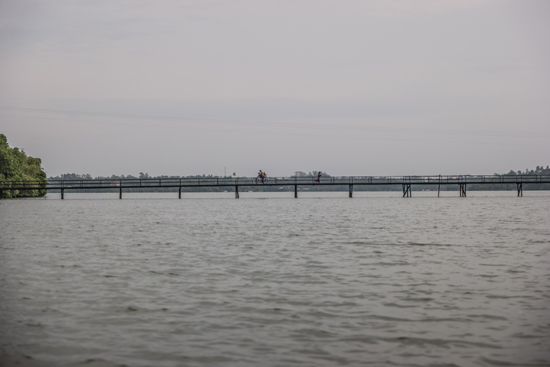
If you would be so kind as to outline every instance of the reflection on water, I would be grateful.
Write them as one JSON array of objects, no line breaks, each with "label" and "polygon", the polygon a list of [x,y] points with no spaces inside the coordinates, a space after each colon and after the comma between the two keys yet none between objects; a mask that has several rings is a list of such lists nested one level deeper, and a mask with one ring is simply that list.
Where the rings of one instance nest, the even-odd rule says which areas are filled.
[{"label": "reflection on water", "polygon": [[233,193],[186,193],[181,201],[175,193],[151,194],[126,194],[118,201],[118,193],[92,194],[66,194],[63,201],[54,193],[46,200],[0,200],[0,346],[5,361],[33,365],[78,365],[87,361],[88,365],[169,366],[363,366],[396,366],[549,365],[550,314],[549,310],[550,192],[526,192],[521,199],[512,192],[468,192],[468,199],[453,193],[413,192],[413,198],[402,199],[399,192],[369,193],[355,191],[353,200],[344,193],[300,193],[300,200],[293,199],[293,193],[245,193],[236,201]]}]

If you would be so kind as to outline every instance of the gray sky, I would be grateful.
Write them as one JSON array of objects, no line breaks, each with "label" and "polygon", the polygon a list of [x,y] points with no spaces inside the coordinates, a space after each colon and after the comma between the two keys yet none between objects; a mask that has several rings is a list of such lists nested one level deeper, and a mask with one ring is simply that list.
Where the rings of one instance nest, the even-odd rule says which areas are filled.
[{"label": "gray sky", "polygon": [[272,0],[210,1],[36,0],[0,0],[0,133],[6,134],[11,145],[24,148],[28,154],[42,158],[48,176],[71,172],[99,175],[148,173],[154,175],[224,174],[254,175],[260,168],[272,176],[287,176],[298,170],[306,171],[322,170],[334,175],[485,174],[550,165],[550,1],[462,0],[374,1]]}]

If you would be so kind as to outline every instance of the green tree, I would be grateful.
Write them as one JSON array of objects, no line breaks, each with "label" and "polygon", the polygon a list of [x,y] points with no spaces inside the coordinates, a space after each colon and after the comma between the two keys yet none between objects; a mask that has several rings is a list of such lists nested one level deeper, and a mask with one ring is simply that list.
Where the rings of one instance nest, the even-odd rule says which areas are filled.
[{"label": "green tree", "polygon": [[[41,166],[41,159],[27,156],[25,152],[16,147],[10,149],[7,138],[4,134],[0,134],[0,181],[2,181],[1,188],[8,188],[16,186],[20,187],[22,183],[31,182],[36,183],[37,181],[44,184],[46,183],[46,174]],[[40,197],[46,194],[46,189],[31,189],[27,190],[3,190],[3,197]]]}]

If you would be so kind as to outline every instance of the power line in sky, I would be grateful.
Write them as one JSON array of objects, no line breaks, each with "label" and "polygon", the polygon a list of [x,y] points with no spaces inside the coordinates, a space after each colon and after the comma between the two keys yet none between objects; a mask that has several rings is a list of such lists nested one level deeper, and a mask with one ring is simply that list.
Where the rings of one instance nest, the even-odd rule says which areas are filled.
[{"label": "power line in sky", "polygon": [[[165,121],[193,123],[205,123],[223,125],[227,128],[235,125],[265,128],[284,128],[325,130],[379,132],[386,133],[402,133],[456,135],[505,137],[542,138],[550,138],[550,133],[538,132],[525,132],[525,136],[518,136],[518,132],[505,131],[499,132],[483,130],[473,130],[420,129],[381,128],[372,129],[350,126],[347,130],[335,125],[319,125],[292,123],[258,122],[231,120],[193,119],[130,115],[65,111],[53,110],[0,107],[0,110],[9,110],[45,113],[71,116],[113,118],[124,119],[136,119],[148,121]],[[476,142],[441,141],[414,139],[385,138],[373,137],[326,135],[282,132],[220,129],[219,128],[211,129],[201,127],[148,124],[139,124],[133,123],[63,119],[32,116],[4,115],[8,117],[21,118],[25,119],[60,122],[81,123],[124,126],[133,127],[161,128],[206,131],[215,132],[244,133],[277,135],[348,139],[373,140],[432,143],[516,146],[539,146],[544,147],[548,145],[536,144],[506,143]],[[501,133],[507,135],[491,135]]]},{"label": "power line in sky", "polygon": [[[313,124],[294,122],[290,123],[277,121],[250,121],[227,119],[229,120],[210,119],[190,117],[190,118],[120,114],[57,110],[5,107],[0,107],[0,109],[25,112],[75,116],[98,117],[124,119],[136,119],[148,121],[163,121],[191,123],[202,123],[224,125],[239,125],[257,127],[281,127],[297,129],[311,129],[349,131],[388,132],[402,133],[425,134],[477,136],[510,137],[541,138],[550,138],[550,132],[533,131],[485,130],[452,129],[430,128],[392,127],[325,124]],[[159,125],[150,125],[153,127],[159,127]]]}]

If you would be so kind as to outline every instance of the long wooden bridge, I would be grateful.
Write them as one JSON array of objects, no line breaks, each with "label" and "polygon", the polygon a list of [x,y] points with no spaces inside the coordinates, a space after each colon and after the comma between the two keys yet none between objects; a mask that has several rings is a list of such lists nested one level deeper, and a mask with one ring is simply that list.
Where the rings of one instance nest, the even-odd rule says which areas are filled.
[{"label": "long wooden bridge", "polygon": [[523,196],[523,184],[550,184],[550,175],[439,175],[437,176],[358,176],[324,177],[319,178],[313,177],[269,177],[264,180],[248,177],[208,177],[186,178],[136,179],[66,180],[30,181],[0,181],[0,200],[4,191],[13,190],[59,190],[63,200],[65,191],[86,189],[97,190],[118,190],[120,199],[122,199],[124,189],[178,188],[178,196],[181,200],[182,188],[221,187],[234,188],[235,198],[239,198],[239,187],[278,186],[294,187],[294,197],[298,198],[298,186],[348,186],[350,199],[353,195],[354,186],[401,185],[403,197],[412,197],[412,186],[437,186],[439,197],[441,185],[456,185],[459,192],[460,197],[466,197],[467,191],[467,185],[510,184],[516,184],[517,196]]}]

